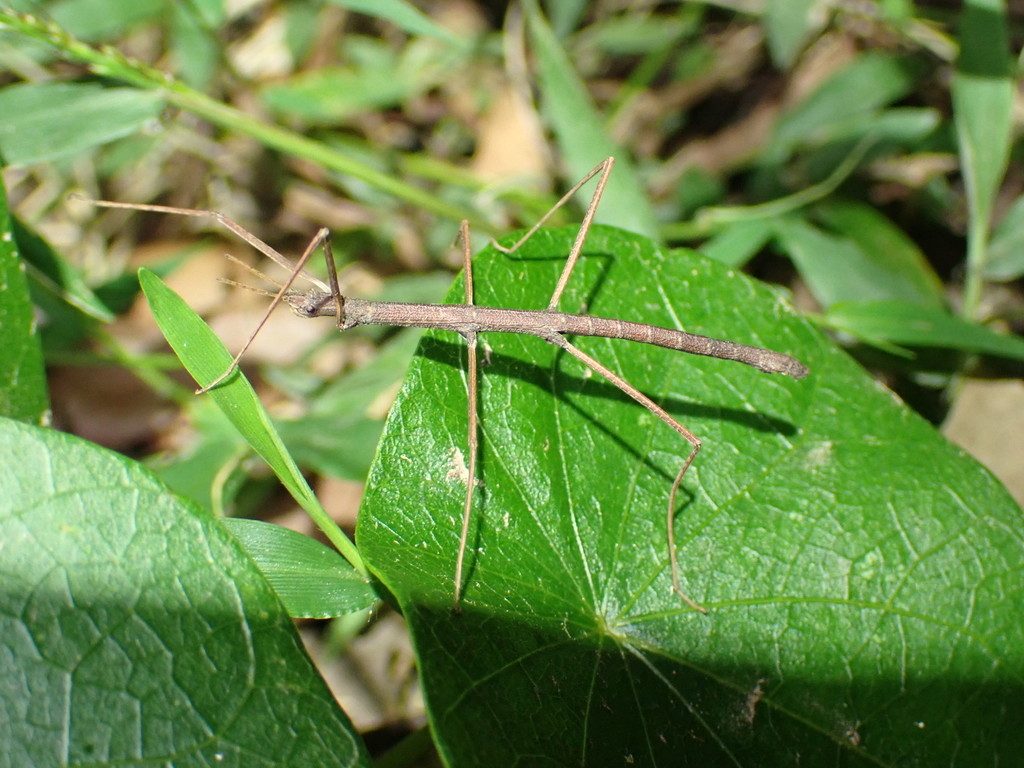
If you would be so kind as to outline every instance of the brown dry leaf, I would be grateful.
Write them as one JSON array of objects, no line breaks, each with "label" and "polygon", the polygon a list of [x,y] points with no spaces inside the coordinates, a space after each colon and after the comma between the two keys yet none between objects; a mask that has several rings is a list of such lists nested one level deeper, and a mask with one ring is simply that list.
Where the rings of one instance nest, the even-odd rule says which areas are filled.
[{"label": "brown dry leaf", "polygon": [[49,370],[48,380],[54,412],[54,426],[106,447],[133,455],[154,440],[156,434],[173,422],[176,408],[164,400],[126,368],[110,365],[106,366],[92,366],[54,367]]},{"label": "brown dry leaf", "polygon": [[526,101],[511,84],[506,82],[498,88],[490,109],[480,120],[477,148],[472,165],[473,172],[482,178],[497,181],[509,179],[534,178],[544,178],[547,169],[545,146],[538,117],[531,104]]},{"label": "brown dry leaf", "polygon": [[948,438],[969,452],[993,472],[1003,483],[1018,502],[1024,505],[1024,442],[1019,438],[1024,432],[1024,382],[1017,380],[966,380],[942,430]]},{"label": "brown dry leaf", "polygon": [[415,660],[404,621],[397,614],[389,613],[376,622],[366,633],[353,639],[343,657],[326,656],[319,633],[304,627],[300,632],[307,649],[331,690],[357,729],[364,732],[402,723],[412,729],[425,723],[425,709],[415,670]]},{"label": "brown dry leaf", "polygon": [[[292,364],[301,358],[309,348],[318,342],[324,335],[335,331],[335,326],[328,318],[308,319],[300,317],[279,306],[262,328],[245,354],[244,361],[285,365]],[[262,320],[271,301],[269,297],[260,297],[263,306],[230,309],[219,312],[209,319],[209,323],[214,332],[233,353],[241,349]]]},{"label": "brown dry leaf", "polygon": [[[197,248],[195,244],[187,241],[167,240],[137,248],[129,260],[130,270],[153,265],[194,249],[194,255],[183,263],[179,268],[165,278],[165,282],[185,298],[198,313],[204,314],[223,304],[227,295],[226,286],[216,279],[226,275],[221,251],[210,247]],[[129,351],[140,354],[164,348],[163,338],[152,316],[144,296],[140,294],[131,308],[108,327],[109,332]]]},{"label": "brown dry leaf", "polygon": [[356,521],[365,485],[361,482],[329,477],[323,477],[316,483],[316,495],[335,522],[344,529],[351,531],[355,529]]}]

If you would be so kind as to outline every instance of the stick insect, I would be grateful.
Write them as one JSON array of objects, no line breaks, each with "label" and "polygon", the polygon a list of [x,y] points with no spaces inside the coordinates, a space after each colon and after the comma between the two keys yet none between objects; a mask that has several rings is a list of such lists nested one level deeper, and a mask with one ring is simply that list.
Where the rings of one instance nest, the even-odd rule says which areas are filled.
[{"label": "stick insect", "polygon": [[[320,228],[295,264],[235,222],[217,211],[103,201],[90,201],[99,206],[212,218],[291,273],[280,288],[262,319],[224,374],[196,392],[207,392],[228,378],[277,305],[284,301],[302,318],[334,317],[339,332],[364,324],[442,329],[459,333],[468,344],[468,478],[454,578],[454,608],[459,609],[463,591],[463,575],[477,469],[478,445],[477,386],[477,339],[480,332],[516,333],[537,336],[569,353],[645,408],[681,436],[691,448],[673,482],[668,498],[666,521],[673,591],[690,607],[703,613],[708,612],[683,592],[680,582],[673,527],[676,498],[682,479],[700,450],[701,440],[644,393],[569,341],[567,336],[594,336],[628,340],[690,353],[743,363],[765,372],[803,378],[809,370],[793,357],[766,349],[637,322],[564,313],[557,308],[581,252],[615,160],[610,156],[584,176],[529,230],[511,247],[496,246],[507,254],[516,251],[591,178],[601,175],[546,310],[523,310],[475,306],[468,222],[463,221],[459,229],[464,265],[466,305],[440,305],[374,301],[344,296],[340,290],[328,229]],[[303,270],[310,257],[322,246],[327,265],[328,285]],[[291,289],[299,275],[312,282],[315,287],[304,292]]]}]

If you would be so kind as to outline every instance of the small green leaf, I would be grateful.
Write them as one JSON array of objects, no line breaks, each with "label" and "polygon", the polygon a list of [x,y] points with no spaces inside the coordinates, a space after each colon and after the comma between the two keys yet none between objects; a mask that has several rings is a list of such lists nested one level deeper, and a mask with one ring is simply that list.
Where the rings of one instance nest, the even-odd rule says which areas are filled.
[{"label": "small green leaf", "polygon": [[942,125],[942,116],[938,110],[930,108],[897,107],[883,110],[855,114],[848,118],[822,126],[815,134],[816,143],[825,144],[843,142],[856,142],[869,138],[877,145],[895,145],[912,149],[920,147],[928,135],[933,133]]},{"label": "small green leaf", "polygon": [[[41,328],[48,347],[72,347],[96,325],[93,321],[112,322],[115,317],[108,304],[89,287],[76,267],[55,250],[35,232],[14,220],[13,235],[25,265],[33,301],[43,317]],[[138,291],[136,280],[134,294]]]},{"label": "small green leaf", "polygon": [[970,0],[965,3],[960,26],[961,53],[952,85],[954,116],[960,147],[962,168],[967,186],[969,207],[979,227],[987,227],[995,194],[1006,169],[1010,146],[1014,84],[1012,80],[1005,6],[1002,0]]},{"label": "small green leaf", "polygon": [[923,299],[933,302],[936,297],[928,292],[927,270],[908,259],[890,258],[888,249],[875,249],[868,233],[850,235],[826,232],[800,216],[792,215],[774,222],[777,247],[792,259],[817,301],[826,307],[841,301],[879,300],[892,299],[915,301]]},{"label": "small green leaf", "polygon": [[396,77],[392,71],[385,73],[378,71],[372,74],[361,71],[324,67],[268,86],[261,91],[263,102],[278,114],[299,118],[315,124],[334,124],[364,112],[396,107],[415,90],[415,84]]},{"label": "small green leaf", "polygon": [[913,60],[876,52],[868,51],[854,58],[849,65],[832,76],[815,90],[812,94],[795,105],[779,120],[771,144],[762,152],[769,163],[782,163],[799,145],[816,145],[853,119],[874,113],[909,93],[916,79],[919,68]]},{"label": "small green leaf", "polygon": [[367,365],[345,374],[330,382],[312,401],[300,418],[278,421],[279,432],[300,464],[333,477],[361,480],[365,479],[378,444],[387,405],[381,406],[380,400],[397,391],[418,343],[421,333],[414,328],[400,333],[381,348],[377,357]]},{"label": "small green leaf", "polygon": [[221,42],[213,31],[222,20],[223,9],[207,8],[209,18],[205,20],[201,3],[174,4],[168,9],[171,13],[170,31],[171,49],[175,64],[174,69],[183,81],[200,90],[206,90],[216,75],[218,66],[221,62],[222,49]]},{"label": "small green leaf", "polygon": [[99,42],[111,39],[124,34],[141,23],[158,18],[167,11],[165,0],[61,0],[47,7],[47,16],[51,18],[59,25],[81,39],[92,42]]},{"label": "small green leaf", "polygon": [[[358,552],[321,506],[276,432],[269,417],[252,388],[240,372],[236,371],[208,394],[254,449],[267,463],[295,499],[309,514],[335,547],[358,569],[362,570],[362,562]],[[230,367],[233,358],[213,332],[191,309],[152,272],[142,269],[139,273],[139,280],[162,333],[195,380],[204,386],[214,381]]]},{"label": "small green leaf", "polygon": [[[804,380],[766,375],[742,365],[618,340],[577,338],[578,345],[663,405],[704,442],[678,496],[675,531],[684,590],[711,612],[698,615],[671,593],[665,522],[668,489],[689,447],[677,434],[601,379],[541,339],[484,332],[480,392],[481,453],[461,616],[452,613],[453,578],[466,478],[466,353],[458,335],[428,332],[389,420],[359,518],[358,539],[368,563],[399,600],[413,633],[437,744],[450,764],[827,765],[937,765],[960,753],[989,766],[1022,746],[1013,701],[1024,678],[1024,514],[992,476],[899,402],[764,286],[695,255],[669,251],[622,231],[595,227],[561,304],[562,310],[647,322],[763,346],[794,355],[811,368]],[[488,248],[474,262],[478,305],[544,308],[576,232],[544,229],[511,257]]]},{"label": "small green leaf", "polygon": [[765,246],[773,234],[773,224],[765,219],[748,219],[734,222],[725,227],[701,246],[701,251],[705,256],[727,266],[737,268],[742,266]]},{"label": "small green leaf", "polygon": [[387,21],[402,29],[412,35],[425,35],[435,37],[445,42],[464,48],[470,45],[467,40],[456,35],[439,25],[412,5],[404,0],[328,0],[333,4],[341,6],[350,10]]},{"label": "small green leaf", "polygon": [[298,117],[313,124],[333,125],[365,112],[399,107],[413,98],[445,82],[465,65],[465,48],[444,45],[435,40],[422,38],[412,41],[397,53],[391,45],[380,40],[350,35],[345,47],[347,65],[318,68],[267,86],[261,92],[263,101],[272,109],[281,114]]},{"label": "small green leaf", "polygon": [[[855,243],[867,264],[863,267],[866,278],[885,285],[887,296],[937,308],[945,307],[943,285],[922,252],[906,234],[875,208],[859,202],[830,199],[814,207],[813,215],[831,230]],[[858,261],[842,268],[856,268]]]},{"label": "small green leaf", "polygon": [[816,0],[767,0],[763,22],[768,45],[773,62],[778,68],[785,69],[792,65],[803,48],[811,32],[814,21],[811,10],[816,4]]},{"label": "small green leaf", "polygon": [[19,252],[2,177],[0,177],[0,291],[0,357],[0,415],[41,425],[49,419],[50,406],[41,345],[25,273],[25,264]]},{"label": "small green leaf", "polygon": [[545,9],[554,32],[560,38],[567,38],[579,27],[587,9],[588,3],[584,0],[559,0],[545,3]]},{"label": "small green leaf", "polygon": [[[641,56],[668,50],[676,51],[681,39],[690,31],[682,18],[658,14],[629,14],[607,15],[597,23],[587,25],[584,30],[585,47],[593,46],[600,55],[609,57],[630,56]],[[560,34],[554,16],[561,3],[548,3],[545,8],[553,33],[560,39],[567,39],[571,34]],[[678,59],[672,58],[671,62],[676,73],[685,68],[686,56],[695,53],[686,49]]]},{"label": "small green leaf", "polygon": [[[12,354],[31,337],[39,337],[34,343],[41,343],[45,357],[70,352],[73,356],[103,332],[98,323],[111,322],[115,316],[104,299],[88,286],[76,266],[70,263],[36,232],[14,219],[10,230],[19,256],[19,281],[27,277],[31,304],[26,310],[32,318],[21,333],[3,337],[11,340],[8,349]],[[9,296],[0,291],[0,303],[16,301],[18,290],[12,290]],[[137,294],[137,280],[132,276]],[[14,286],[13,278],[8,285]],[[138,372],[145,377],[140,367]]]},{"label": "small green leaf", "polygon": [[561,155],[575,182],[608,156],[616,156],[615,173],[610,176],[595,221],[615,225],[652,237],[658,235],[657,221],[634,166],[613,141],[566,52],[537,7],[535,0],[524,4],[531,41],[535,50],[544,111],[555,133]]},{"label": "small green leaf", "polygon": [[323,619],[348,615],[369,608],[377,601],[377,597],[364,578],[334,551],[317,541],[292,530],[266,522],[229,517],[223,521],[225,525],[259,567],[293,618]]},{"label": "small green leaf", "polygon": [[197,22],[208,28],[216,28],[223,24],[229,15],[229,10],[226,6],[225,0],[196,0],[189,4],[190,11],[195,14]]},{"label": "small green leaf", "polygon": [[2,605],[0,612],[0,738],[5,766],[129,765],[366,766],[369,760],[359,737],[304,652],[292,622],[257,567],[220,523],[202,510],[177,498],[135,462],[66,434],[0,419],[0,521]]},{"label": "small green leaf", "polygon": [[832,305],[824,317],[824,324],[836,330],[846,332],[869,343],[948,348],[955,350],[995,355],[1024,361],[1024,338],[1016,335],[998,333],[984,326],[967,321],[942,310],[909,302],[891,301],[866,301],[862,302],[843,302]]},{"label": "small green leaf", "polygon": [[1024,196],[1020,196],[994,230],[989,249],[989,258],[985,267],[985,276],[990,279],[1008,281],[1024,275]]},{"label": "small green leaf", "polygon": [[952,102],[968,208],[968,240],[967,269],[961,313],[969,319],[977,318],[982,292],[982,280],[989,256],[988,241],[994,202],[1007,167],[1011,150],[1015,85],[1012,77],[1005,3],[1000,0],[969,0],[964,4],[959,31],[961,50],[951,88]]},{"label": "small green leaf", "polygon": [[69,157],[137,131],[141,126],[157,117],[163,108],[164,98],[157,92],[126,88],[104,88],[94,84],[54,83],[25,83],[0,89],[0,151],[8,165],[27,165]]}]

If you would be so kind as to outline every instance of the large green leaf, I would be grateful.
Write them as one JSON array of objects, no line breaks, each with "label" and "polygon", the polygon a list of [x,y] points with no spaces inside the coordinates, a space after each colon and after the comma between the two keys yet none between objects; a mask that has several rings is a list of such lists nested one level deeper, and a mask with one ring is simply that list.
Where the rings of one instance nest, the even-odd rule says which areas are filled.
[{"label": "large green leaf", "polygon": [[[1006,705],[1023,694],[1024,517],[990,474],[937,434],[766,288],[698,256],[667,253],[646,239],[597,227],[561,305],[564,310],[650,322],[792,352],[812,369],[805,380],[768,376],[741,365],[614,340],[579,339],[581,346],[663,404],[705,442],[682,486],[675,530],[685,590],[711,613],[692,612],[671,593],[664,518],[669,486],[688,446],[663,424],[563,353],[538,339],[490,333],[481,389],[481,467],[461,616],[452,613],[453,576],[463,495],[466,430],[464,351],[458,337],[429,332],[388,423],[360,517],[357,541],[367,562],[398,598],[413,631],[435,733],[442,753],[456,765],[935,765],[964,754],[977,766],[1006,762],[1024,751],[1019,708]],[[489,249],[475,261],[478,304],[543,308],[574,233],[547,229],[510,257]]]},{"label": "large green leaf", "polygon": [[177,498],[134,462],[69,435],[0,419],[0,576],[0,765],[42,767],[76,765],[222,765],[227,766],[368,765],[368,759],[357,735],[305,654],[289,617],[256,566],[213,516]]}]

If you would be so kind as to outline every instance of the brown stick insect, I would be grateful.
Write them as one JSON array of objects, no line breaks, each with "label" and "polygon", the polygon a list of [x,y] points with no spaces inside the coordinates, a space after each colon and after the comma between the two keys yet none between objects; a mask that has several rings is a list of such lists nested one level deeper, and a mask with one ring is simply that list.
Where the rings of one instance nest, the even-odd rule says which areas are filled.
[{"label": "brown stick insect", "polygon": [[[599,174],[596,188],[546,310],[525,310],[475,306],[468,221],[459,227],[463,250],[466,305],[441,305],[371,301],[341,295],[328,229],[319,229],[294,266],[281,254],[218,211],[91,200],[99,206],[212,218],[291,273],[280,288],[262,320],[224,373],[197,393],[211,390],[230,376],[277,304],[285,302],[301,317],[334,316],[339,332],[361,325],[377,325],[430,328],[454,331],[465,338],[468,347],[468,478],[454,578],[454,605],[458,610],[463,590],[463,574],[471,516],[478,451],[477,378],[477,339],[480,332],[516,333],[537,336],[569,353],[645,408],[680,435],[690,446],[690,451],[674,479],[668,498],[666,522],[673,590],[695,611],[707,611],[686,595],[680,585],[673,526],[676,497],[682,479],[701,448],[701,440],[640,390],[571,343],[566,336],[593,336],[634,341],[680,351],[744,363],[767,373],[778,373],[800,379],[808,373],[808,369],[794,358],[771,350],[637,322],[561,312],[556,309],[581,253],[615,159],[610,156],[579,181],[529,230],[510,248],[497,247],[508,254],[518,249],[588,181]],[[329,281],[326,285],[303,269],[311,256],[321,246],[324,252]],[[301,275],[317,287],[304,291],[291,290],[293,283]]]}]

